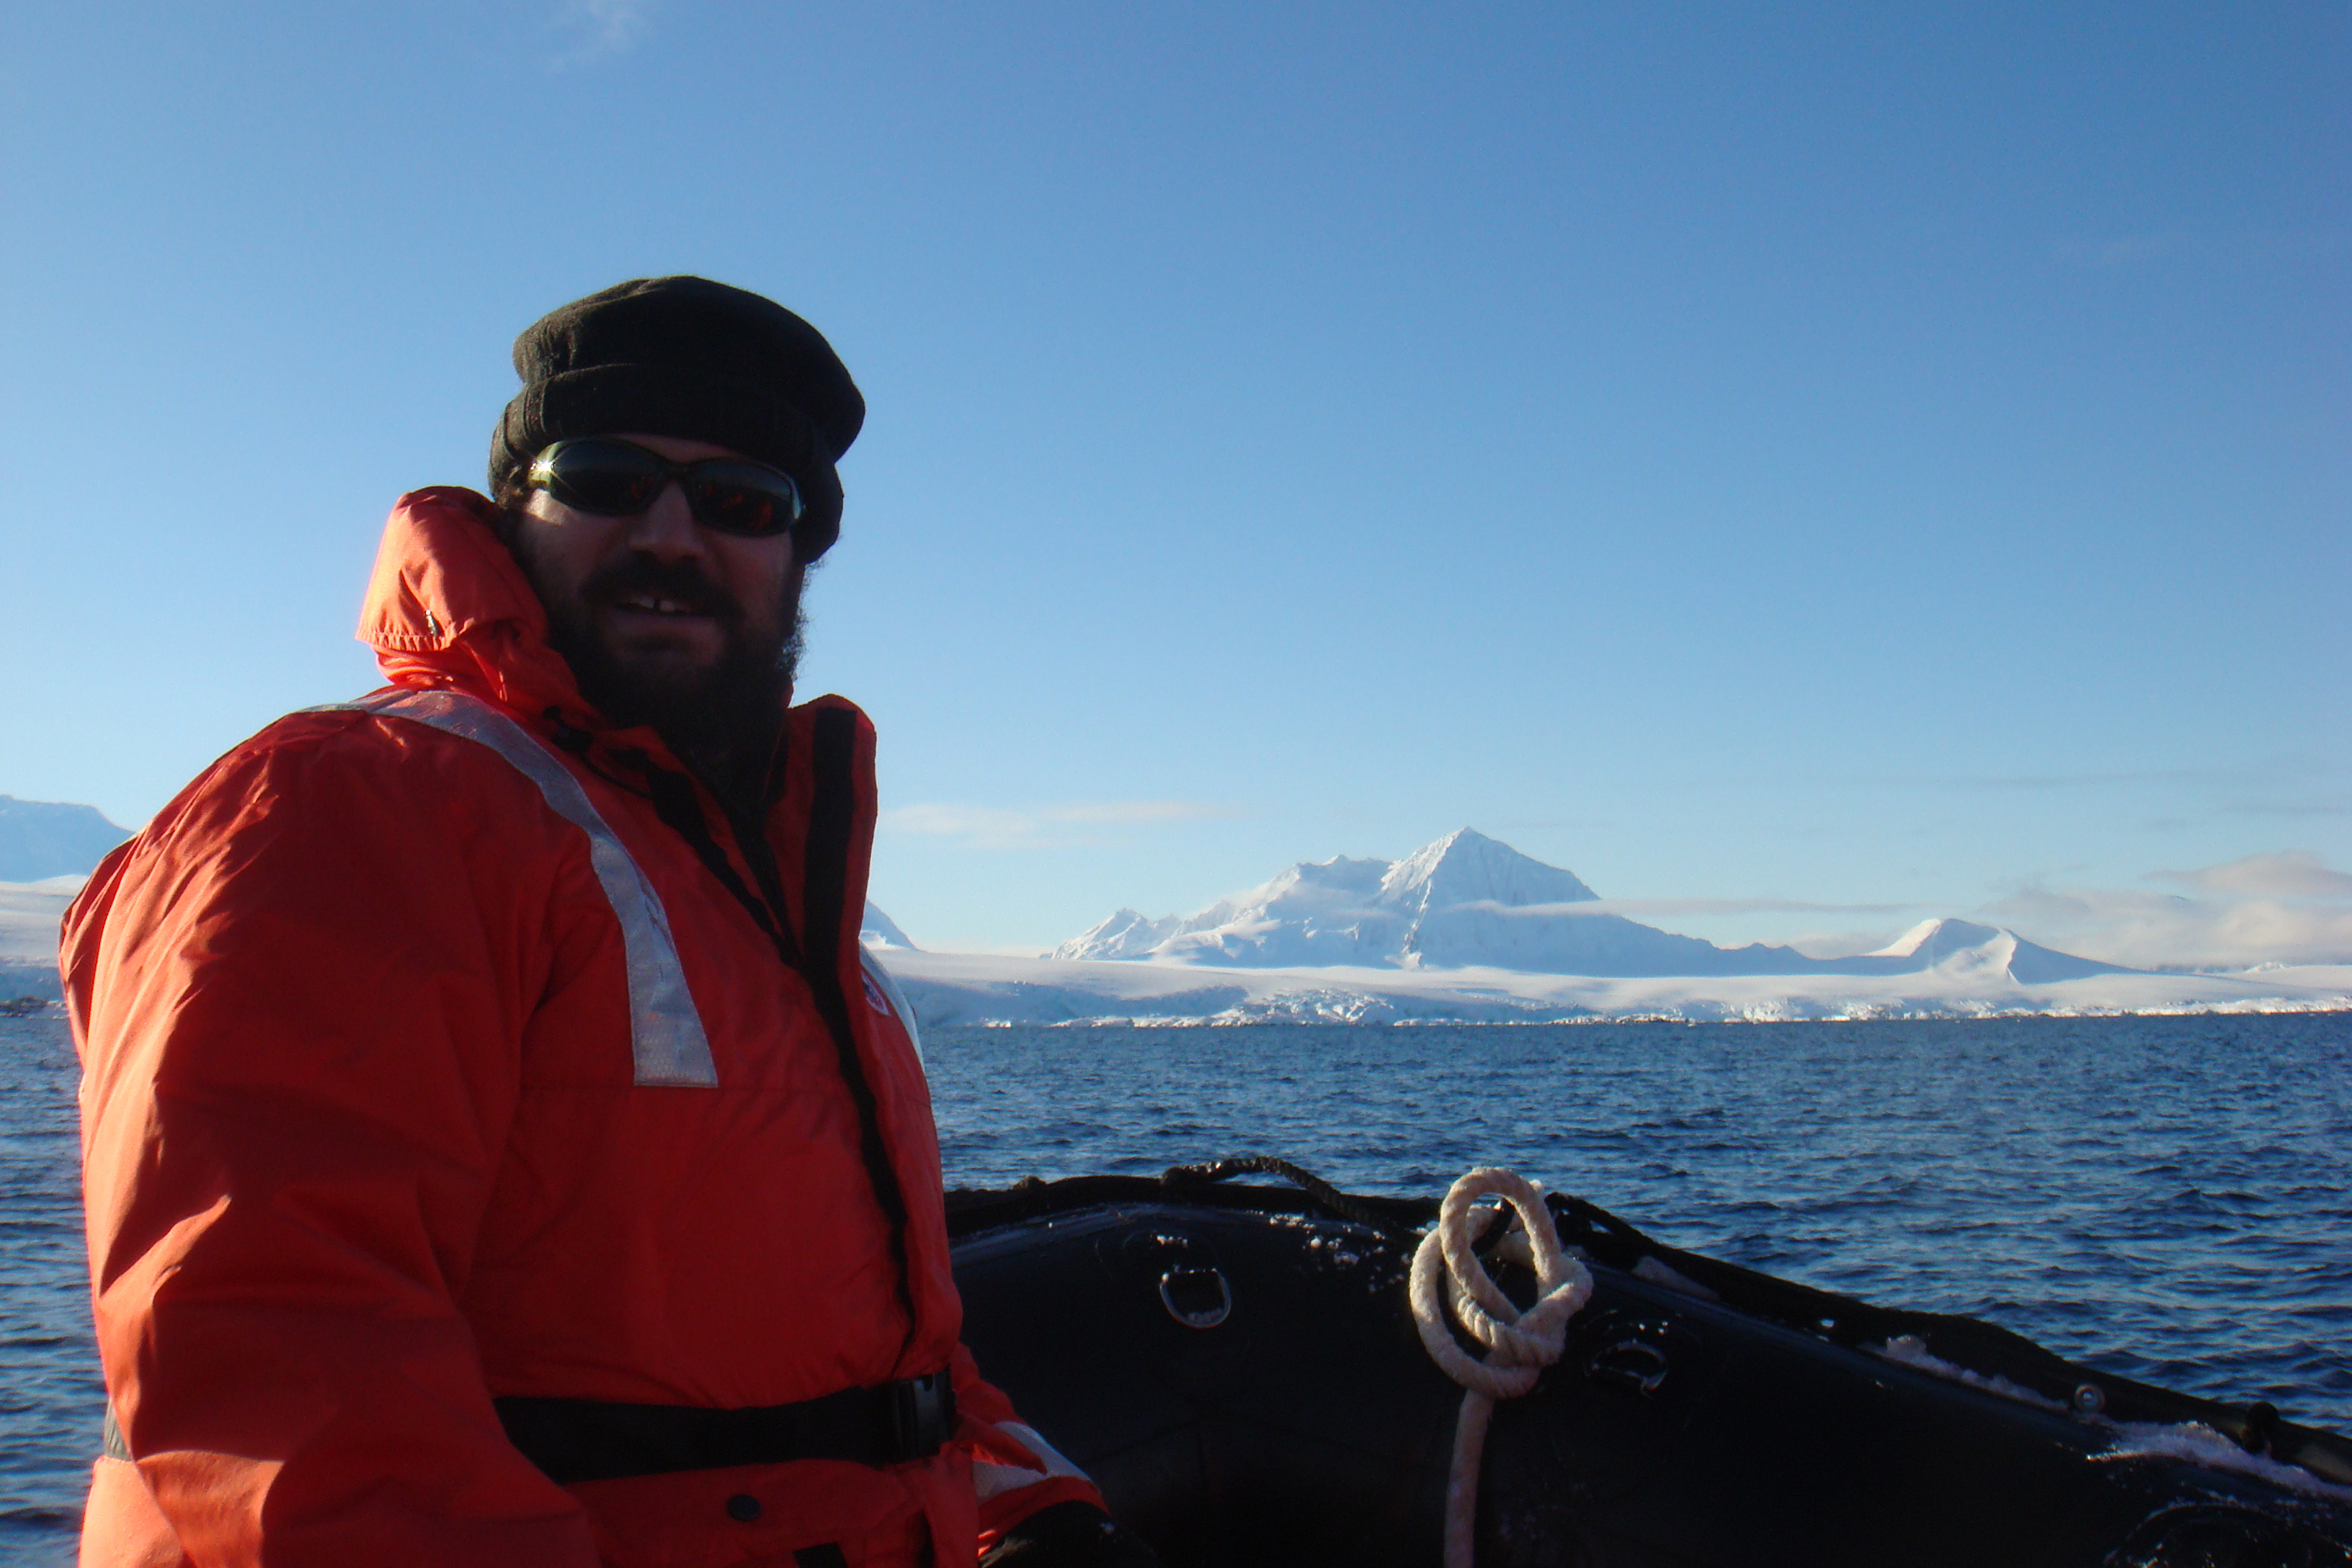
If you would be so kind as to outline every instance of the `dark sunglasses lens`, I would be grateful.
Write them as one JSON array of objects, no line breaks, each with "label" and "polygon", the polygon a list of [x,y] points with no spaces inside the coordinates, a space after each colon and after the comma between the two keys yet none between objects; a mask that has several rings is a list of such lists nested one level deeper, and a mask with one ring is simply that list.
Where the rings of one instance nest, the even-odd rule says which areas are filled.
[{"label": "dark sunglasses lens", "polygon": [[742,536],[761,537],[785,532],[797,520],[801,510],[796,488],[788,475],[756,465],[715,461],[697,465],[688,485],[688,496],[697,522],[717,531]]},{"label": "dark sunglasses lens", "polygon": [[567,506],[599,515],[625,516],[646,510],[657,497],[668,476],[656,455],[626,444],[593,440],[559,443],[541,455],[532,468],[532,479]]}]

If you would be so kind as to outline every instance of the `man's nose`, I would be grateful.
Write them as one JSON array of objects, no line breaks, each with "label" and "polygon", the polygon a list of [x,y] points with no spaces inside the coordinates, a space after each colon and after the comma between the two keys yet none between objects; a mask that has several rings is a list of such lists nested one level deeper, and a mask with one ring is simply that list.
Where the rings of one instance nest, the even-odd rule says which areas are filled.
[{"label": "man's nose", "polygon": [[699,559],[707,553],[706,542],[680,485],[674,480],[665,486],[649,508],[631,521],[628,542],[632,548],[664,560]]}]

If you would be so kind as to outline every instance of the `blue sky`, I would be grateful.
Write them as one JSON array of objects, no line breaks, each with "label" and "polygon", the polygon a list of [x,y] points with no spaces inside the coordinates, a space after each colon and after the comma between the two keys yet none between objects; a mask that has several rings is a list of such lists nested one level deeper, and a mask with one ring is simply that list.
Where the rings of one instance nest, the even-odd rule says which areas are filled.
[{"label": "blue sky", "polygon": [[[1043,946],[1124,905],[1187,910],[1304,858],[1401,854],[1466,823],[1717,940],[1881,940],[1923,913],[1989,912],[2079,948],[2188,959],[2251,899],[2333,942],[2352,889],[2346,447],[2352,14],[2339,5],[815,5],[705,3],[135,5],[21,0],[0,24],[2,563],[0,794],[88,802],[136,824],[215,755],[282,711],[373,684],[351,629],[384,510],[405,488],[478,480],[515,332],[547,308],[625,277],[693,270],[771,293],[825,330],[868,395],[842,543],[815,581],[806,688],[856,697],[882,728],[885,804],[876,896],[927,946]],[[2193,923],[2129,947],[2133,920]]]}]

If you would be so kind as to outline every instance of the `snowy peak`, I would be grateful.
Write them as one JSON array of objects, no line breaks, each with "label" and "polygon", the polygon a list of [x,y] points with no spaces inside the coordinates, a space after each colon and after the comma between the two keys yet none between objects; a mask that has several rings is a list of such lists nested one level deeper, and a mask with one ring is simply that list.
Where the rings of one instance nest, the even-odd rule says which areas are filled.
[{"label": "snowy peak", "polygon": [[2045,948],[2004,929],[1951,918],[1925,921],[1885,948],[1855,959],[1825,961],[1855,973],[1917,973],[1931,970],[1951,973],[1999,973],[2020,984],[2036,984],[2131,972],[2119,967]]},{"label": "snowy peak", "polygon": [[1964,949],[1978,948],[2007,933],[1997,928],[1949,918],[1925,920],[1887,946],[1864,956],[1914,959],[1929,965]]},{"label": "snowy peak", "polygon": [[1150,921],[1133,909],[1123,908],[1078,936],[1055,947],[1047,956],[1056,959],[1139,959],[1175,932],[1181,919],[1173,916]]},{"label": "snowy peak", "polygon": [[860,942],[863,946],[919,951],[895,922],[870,900],[866,902],[861,924]]},{"label": "snowy peak", "polygon": [[1386,963],[1402,943],[1407,922],[1398,912],[1382,907],[1380,889],[1391,863],[1376,859],[1337,857],[1328,861],[1297,863],[1260,887],[1168,923],[1169,933],[1147,956],[1180,961],[1257,965]]},{"label": "snowy peak", "polygon": [[1241,909],[1270,909],[1294,902],[1366,904],[1380,901],[1385,878],[1392,871],[1391,863],[1372,858],[1337,857],[1328,861],[1297,863],[1260,889],[1234,902]]},{"label": "snowy peak", "polygon": [[1598,895],[1571,872],[1544,864],[1465,826],[1389,867],[1378,890],[1377,902],[1414,917],[1438,908],[1487,901],[1508,908],[1596,900]]}]

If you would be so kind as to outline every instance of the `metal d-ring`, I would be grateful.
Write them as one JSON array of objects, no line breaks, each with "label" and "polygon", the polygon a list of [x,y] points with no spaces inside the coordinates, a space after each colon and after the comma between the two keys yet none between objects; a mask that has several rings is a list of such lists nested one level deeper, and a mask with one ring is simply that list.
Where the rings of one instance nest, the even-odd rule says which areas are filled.
[{"label": "metal d-ring", "polygon": [[[1159,1296],[1171,1316],[1187,1327],[1211,1330],[1223,1321],[1233,1308],[1232,1288],[1220,1270],[1213,1268],[1179,1267],[1166,1269],[1159,1279]],[[1214,1289],[1213,1300],[1209,1297],[1206,1287],[1213,1282]]]},{"label": "metal d-ring", "polygon": [[1635,1330],[1594,1353],[1589,1363],[1590,1375],[1646,1397],[1654,1395],[1669,1376],[1670,1362],[1664,1351]]}]

